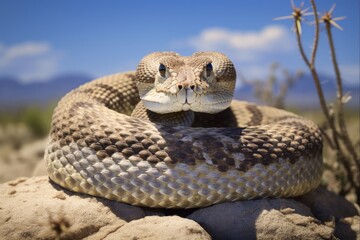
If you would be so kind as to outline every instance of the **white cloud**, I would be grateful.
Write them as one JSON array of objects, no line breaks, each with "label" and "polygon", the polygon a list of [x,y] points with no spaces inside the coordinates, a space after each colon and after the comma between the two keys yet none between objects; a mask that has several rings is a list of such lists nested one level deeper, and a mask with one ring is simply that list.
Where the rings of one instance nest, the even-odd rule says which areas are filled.
[{"label": "white cloud", "polygon": [[[269,76],[269,66],[255,65],[251,65],[246,67],[245,72],[246,76],[243,76],[248,80],[252,81],[253,80],[257,80],[264,79]],[[240,73],[241,74],[242,74],[241,70]]]},{"label": "white cloud", "polygon": [[355,65],[341,65],[340,68],[341,73],[342,77],[347,84],[354,85],[360,85],[360,65],[359,65],[353,64]]},{"label": "white cloud", "polygon": [[294,48],[294,43],[291,38],[292,36],[291,31],[281,26],[273,25],[269,25],[258,31],[250,31],[246,32],[240,31],[234,31],[223,28],[211,28],[205,29],[197,36],[189,38],[186,42],[187,45],[201,51],[219,51],[223,52],[236,60],[244,62],[249,62],[257,60],[263,54],[278,52],[288,52]]},{"label": "white cloud", "polygon": [[7,46],[0,44],[0,71],[2,75],[9,75],[17,77],[24,82],[37,81],[41,81],[45,80],[54,75],[54,74],[58,69],[58,64],[60,55],[53,50],[50,44],[43,42],[26,42],[15,45]]}]

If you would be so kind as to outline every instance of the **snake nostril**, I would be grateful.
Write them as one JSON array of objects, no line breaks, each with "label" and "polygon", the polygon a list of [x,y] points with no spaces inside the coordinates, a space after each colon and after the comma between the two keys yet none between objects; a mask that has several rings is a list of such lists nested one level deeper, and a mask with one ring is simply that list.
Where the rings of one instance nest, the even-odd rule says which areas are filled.
[{"label": "snake nostril", "polygon": [[184,87],[180,84],[178,86],[179,91],[180,90]]},{"label": "snake nostril", "polygon": [[191,85],[190,87],[193,91],[195,89],[195,85]]}]

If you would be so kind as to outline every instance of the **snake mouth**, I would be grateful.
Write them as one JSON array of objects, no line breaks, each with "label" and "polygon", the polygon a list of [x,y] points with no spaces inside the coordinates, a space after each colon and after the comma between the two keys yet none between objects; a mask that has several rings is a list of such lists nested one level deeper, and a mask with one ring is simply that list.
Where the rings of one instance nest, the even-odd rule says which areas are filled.
[{"label": "snake mouth", "polygon": [[191,104],[190,104],[186,102],[186,103],[183,104],[183,108],[182,109],[183,111],[187,111],[191,109]]},{"label": "snake mouth", "polygon": [[156,113],[163,114],[182,111],[187,111],[192,110],[192,106],[194,103],[194,101],[192,101],[187,98],[183,99],[184,98],[180,98],[175,94],[169,94],[159,93],[155,96],[157,97],[151,96],[150,97],[151,94],[143,96],[141,99],[145,107],[146,108],[151,111]]},{"label": "snake mouth", "polygon": [[222,95],[214,93],[202,94],[197,94],[193,92],[189,91],[185,91],[181,93],[173,94],[161,92],[156,92],[155,90],[151,90],[140,98],[147,109],[153,112],[161,114],[184,111],[190,111],[208,113],[214,114],[224,110],[229,107],[232,100],[232,97]]}]

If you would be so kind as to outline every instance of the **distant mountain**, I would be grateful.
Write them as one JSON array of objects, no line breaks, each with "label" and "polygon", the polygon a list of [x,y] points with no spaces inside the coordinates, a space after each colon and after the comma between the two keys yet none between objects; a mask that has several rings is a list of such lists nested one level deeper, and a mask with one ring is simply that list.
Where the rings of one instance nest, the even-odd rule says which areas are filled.
[{"label": "distant mountain", "polygon": [[[63,74],[43,82],[36,82],[24,84],[14,77],[0,77],[0,110],[20,107],[28,105],[43,105],[57,101],[69,91],[93,79],[94,78],[88,75],[80,74]],[[293,87],[289,89],[286,98],[286,106],[311,107],[318,107],[319,105],[315,86],[310,75],[305,75],[296,82]],[[324,75],[321,75],[320,77],[324,91],[328,101],[329,101],[336,96],[336,86],[335,79]],[[248,101],[257,101],[254,97],[252,86],[245,85],[235,90],[235,98]],[[359,99],[359,85],[353,86],[348,86],[344,85],[344,93],[350,92],[352,96],[348,106],[356,107],[360,106]]]},{"label": "distant mountain", "polygon": [[[317,91],[313,80],[311,74],[306,74],[301,78],[295,82],[293,86],[289,88],[286,97],[286,106],[295,106],[305,108],[313,108],[319,106],[319,101]],[[334,78],[324,75],[318,75],[321,81],[321,85],[325,96],[327,101],[328,102],[333,101],[336,96],[337,89],[336,85],[336,81]],[[352,107],[360,107],[360,83],[357,85],[343,85],[343,90],[344,94],[349,92],[352,97],[351,99],[347,104],[347,106]],[[235,90],[235,98],[242,100],[258,102],[254,96],[254,88],[250,85],[243,85]],[[279,85],[275,89],[277,93]]]},{"label": "distant mountain", "polygon": [[43,82],[22,83],[17,79],[13,77],[0,77],[0,109],[13,108],[20,107],[26,105],[41,105],[46,104],[52,101],[57,101],[68,92],[73,89],[93,79],[93,78],[87,75],[77,74],[63,74]]}]

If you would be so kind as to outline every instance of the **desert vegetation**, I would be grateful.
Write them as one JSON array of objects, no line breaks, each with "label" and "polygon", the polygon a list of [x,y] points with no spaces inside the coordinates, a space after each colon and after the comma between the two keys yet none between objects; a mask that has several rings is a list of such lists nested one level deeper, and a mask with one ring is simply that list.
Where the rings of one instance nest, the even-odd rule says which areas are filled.
[{"label": "desert vegetation", "polygon": [[[345,113],[346,103],[351,99],[351,95],[344,94],[343,89],[343,83],[336,55],[335,44],[333,38],[333,27],[342,30],[341,26],[336,22],[345,18],[343,17],[334,17],[333,15],[335,8],[334,4],[330,10],[325,12],[326,13],[320,16],[314,0],[310,0],[312,12],[308,12],[309,8],[304,9],[302,4],[297,8],[291,0],[293,10],[290,16],[281,17],[276,19],[292,19],[294,23],[294,27],[298,48],[303,60],[308,68],[313,78],[317,92],[321,109],[323,115],[324,121],[320,123],[326,146],[324,151],[332,153],[325,160],[326,168],[331,170],[335,175],[337,179],[341,182],[339,192],[340,194],[345,196],[352,193],[358,203],[360,195],[360,169],[359,146],[359,136],[355,139],[351,138],[349,133],[353,130],[349,128],[350,122],[345,119]],[[324,24],[326,31],[326,36],[331,57],[331,63],[329,63],[333,68],[337,86],[336,102],[328,102],[324,94],[316,65],[316,58],[320,35],[320,24]],[[304,49],[301,36],[304,34],[302,28],[303,17],[312,15],[314,19],[314,30],[313,45],[311,53],[308,55]]]}]

